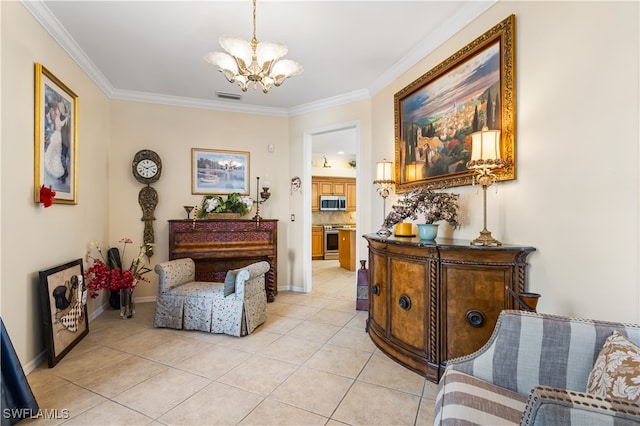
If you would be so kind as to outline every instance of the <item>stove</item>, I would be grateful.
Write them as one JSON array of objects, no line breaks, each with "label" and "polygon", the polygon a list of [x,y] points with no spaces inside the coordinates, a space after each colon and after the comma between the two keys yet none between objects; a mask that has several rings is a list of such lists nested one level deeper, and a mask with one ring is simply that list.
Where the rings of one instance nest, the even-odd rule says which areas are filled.
[{"label": "stove", "polygon": [[355,225],[347,224],[333,224],[331,225],[324,225],[324,229],[326,230],[339,229],[351,229],[355,228]]},{"label": "stove", "polygon": [[339,229],[352,229],[356,227],[354,225],[346,224],[334,224],[330,225],[324,225],[324,260],[333,260],[338,259],[339,250],[338,233]]}]

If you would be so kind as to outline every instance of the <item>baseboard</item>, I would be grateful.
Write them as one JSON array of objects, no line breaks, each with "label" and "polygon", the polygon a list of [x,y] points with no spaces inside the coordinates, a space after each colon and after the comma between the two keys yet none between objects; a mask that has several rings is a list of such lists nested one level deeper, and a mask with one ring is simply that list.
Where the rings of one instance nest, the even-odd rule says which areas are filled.
[{"label": "baseboard", "polygon": [[[47,362],[47,351],[46,349],[36,355],[36,357],[24,365],[23,366],[23,370],[26,376],[33,371],[43,362]],[[106,303],[99,307],[88,316],[89,322],[90,323],[104,312],[107,305]],[[91,330],[91,327],[88,328]]]},{"label": "baseboard", "polygon": [[[289,291],[305,293],[305,291],[304,287],[300,286],[292,286],[288,288],[285,290]],[[280,292],[280,289],[279,290]]]},{"label": "baseboard", "polygon": [[143,303],[154,302],[157,300],[157,296],[147,296],[143,297],[135,297],[134,299],[135,303]]}]

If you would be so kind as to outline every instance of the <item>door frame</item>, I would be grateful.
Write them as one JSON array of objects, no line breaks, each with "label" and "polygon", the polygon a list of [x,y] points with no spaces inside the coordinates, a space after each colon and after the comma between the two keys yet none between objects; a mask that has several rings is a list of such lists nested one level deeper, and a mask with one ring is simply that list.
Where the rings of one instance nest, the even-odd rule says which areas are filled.
[{"label": "door frame", "polygon": [[[357,120],[304,131],[303,138],[303,182],[308,182],[309,190],[303,192],[303,274],[303,292],[310,293],[313,287],[312,268],[312,243],[311,232],[312,222],[311,199],[312,166],[313,140],[314,135],[323,134],[334,131],[340,131],[348,129],[355,129],[356,133],[356,139],[355,143],[356,151],[356,205],[360,206],[361,189],[359,188],[360,184],[360,170],[357,165],[360,165],[361,137],[361,122]],[[356,208],[356,228],[360,221],[361,208]],[[356,244],[356,259],[359,259],[359,245]],[[354,278],[354,295],[357,282]]]}]

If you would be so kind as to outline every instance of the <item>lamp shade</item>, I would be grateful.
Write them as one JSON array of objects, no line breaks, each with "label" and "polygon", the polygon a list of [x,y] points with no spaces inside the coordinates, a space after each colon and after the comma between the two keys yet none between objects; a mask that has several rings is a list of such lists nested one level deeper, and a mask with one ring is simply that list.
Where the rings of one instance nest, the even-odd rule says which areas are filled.
[{"label": "lamp shade", "polygon": [[392,163],[384,159],[383,161],[376,164],[376,179],[373,183],[394,183],[392,176],[393,170]]},{"label": "lamp shade", "polygon": [[473,169],[476,168],[491,168],[500,167],[505,163],[501,160],[500,151],[500,130],[489,130],[485,127],[482,131],[476,132],[471,135],[472,139],[472,151],[470,160],[467,164],[467,168]]},{"label": "lamp shade", "polygon": [[418,178],[418,166],[416,163],[412,163],[405,166],[405,179],[407,182],[411,182],[417,180]]},{"label": "lamp shade", "polygon": [[241,39],[237,37],[232,37],[227,36],[219,38],[219,42],[221,46],[226,51],[232,56],[236,58],[241,59],[245,67],[249,65],[252,61],[253,50],[251,45],[248,41]]}]

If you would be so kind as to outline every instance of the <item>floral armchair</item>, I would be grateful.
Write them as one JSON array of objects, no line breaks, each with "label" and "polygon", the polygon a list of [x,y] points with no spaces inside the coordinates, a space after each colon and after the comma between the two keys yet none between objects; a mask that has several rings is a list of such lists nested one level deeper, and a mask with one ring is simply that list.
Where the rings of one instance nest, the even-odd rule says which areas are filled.
[{"label": "floral armchair", "polygon": [[266,307],[265,274],[271,267],[266,261],[258,262],[239,269],[228,271],[224,282],[209,282],[195,281],[195,262],[189,258],[184,258],[167,261],[156,265],[155,271],[159,276],[159,293],[157,301],[154,326],[178,329],[207,331],[213,333],[221,333],[237,336],[243,336],[251,333],[266,320]]}]

